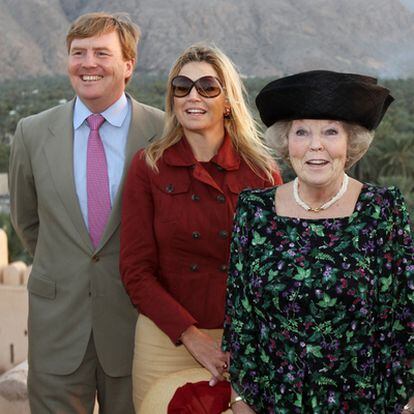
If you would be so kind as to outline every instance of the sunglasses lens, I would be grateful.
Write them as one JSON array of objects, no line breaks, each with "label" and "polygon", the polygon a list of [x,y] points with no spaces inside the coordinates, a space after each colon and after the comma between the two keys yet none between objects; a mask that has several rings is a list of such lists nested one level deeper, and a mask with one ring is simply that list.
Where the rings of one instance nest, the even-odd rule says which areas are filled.
[{"label": "sunglasses lens", "polygon": [[189,94],[190,91],[193,85],[193,83],[189,78],[182,76],[177,76],[172,80],[173,94],[174,96],[179,97],[183,97]]},{"label": "sunglasses lens", "polygon": [[173,95],[176,97],[183,97],[187,96],[190,92],[193,86],[195,86],[198,93],[202,96],[208,98],[213,98],[218,96],[222,92],[222,87],[218,79],[212,76],[204,76],[193,82],[191,79],[181,75],[175,77],[172,81]]},{"label": "sunglasses lens", "polygon": [[218,96],[221,92],[222,89],[220,84],[216,78],[212,76],[204,76],[206,77],[202,77],[195,82],[195,85],[199,94],[203,96],[208,98],[212,98]]}]

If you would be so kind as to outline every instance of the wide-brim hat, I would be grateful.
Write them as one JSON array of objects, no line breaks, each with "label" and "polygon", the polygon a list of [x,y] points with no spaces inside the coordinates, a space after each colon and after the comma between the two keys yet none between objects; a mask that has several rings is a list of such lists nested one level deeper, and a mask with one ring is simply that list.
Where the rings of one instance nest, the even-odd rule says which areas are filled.
[{"label": "wide-brim hat", "polygon": [[211,375],[208,370],[201,368],[194,368],[180,371],[170,374],[157,380],[151,387],[145,396],[140,408],[140,414],[219,414],[231,414],[232,410],[227,410],[228,404],[230,400],[230,383],[223,381],[212,387],[208,385]]},{"label": "wide-brim hat", "polygon": [[272,81],[261,90],[256,98],[256,104],[263,122],[268,127],[278,121],[300,119],[326,119],[344,121],[358,124],[365,127],[369,130],[375,129],[381,121],[387,109],[394,99],[387,88],[377,84],[377,79],[369,76],[349,73],[344,73],[322,70],[314,70],[285,77]]}]

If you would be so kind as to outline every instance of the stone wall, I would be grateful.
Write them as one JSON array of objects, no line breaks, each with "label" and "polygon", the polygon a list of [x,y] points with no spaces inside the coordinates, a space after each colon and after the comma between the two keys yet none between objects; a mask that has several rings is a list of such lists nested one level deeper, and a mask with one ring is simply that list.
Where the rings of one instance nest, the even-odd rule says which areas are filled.
[{"label": "stone wall", "polygon": [[0,413],[9,414],[30,414],[29,405],[27,395],[27,362],[25,361],[9,371],[0,376]]},{"label": "stone wall", "polygon": [[30,269],[25,263],[21,262],[8,263],[8,258],[7,237],[4,230],[0,229],[0,374],[12,368],[23,361],[27,359],[27,329],[28,297],[26,287]]},{"label": "stone wall", "polygon": [[[0,414],[30,414],[27,392],[27,351],[28,347],[27,336],[27,326],[28,304],[27,283],[31,268],[22,262],[8,263],[7,234],[0,228]],[[95,405],[94,414],[98,414],[99,408],[97,402]]]}]

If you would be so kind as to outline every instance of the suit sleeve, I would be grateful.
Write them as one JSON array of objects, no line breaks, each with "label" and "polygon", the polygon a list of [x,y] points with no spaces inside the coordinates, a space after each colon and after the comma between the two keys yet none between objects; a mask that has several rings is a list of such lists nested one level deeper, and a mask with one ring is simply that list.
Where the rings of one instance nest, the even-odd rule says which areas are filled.
[{"label": "suit sleeve", "polygon": [[11,220],[14,227],[25,248],[34,256],[37,241],[39,225],[39,220],[37,208],[37,197],[30,156],[28,149],[24,141],[24,120],[21,120],[17,126],[14,138],[12,143],[9,167],[10,208],[11,212]]},{"label": "suit sleeve", "polygon": [[158,249],[154,229],[154,204],[149,175],[149,168],[143,158],[143,151],[137,154],[132,162],[126,179],[123,196],[121,223],[121,238],[120,265],[121,277],[132,302],[140,312],[151,319],[170,338],[173,343],[178,343],[180,335],[190,326],[196,323],[195,319],[162,285],[158,279]]}]

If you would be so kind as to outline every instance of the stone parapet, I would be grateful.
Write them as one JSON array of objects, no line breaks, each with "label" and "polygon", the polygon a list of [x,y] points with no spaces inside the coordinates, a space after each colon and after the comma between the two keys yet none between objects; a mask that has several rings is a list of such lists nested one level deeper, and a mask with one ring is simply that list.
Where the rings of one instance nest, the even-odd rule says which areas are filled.
[{"label": "stone parapet", "polygon": [[26,286],[20,285],[16,286],[0,284],[0,374],[12,368],[16,365],[27,359],[27,349],[28,345],[27,338],[28,297]]},{"label": "stone parapet", "polygon": [[[0,272],[3,267],[8,265],[8,243],[7,236],[6,232],[2,229],[0,227]],[[0,274],[0,283],[2,283],[2,278]]]},{"label": "stone parapet", "polygon": [[3,285],[14,286],[18,286],[23,285],[26,280],[25,274],[27,270],[27,266],[24,262],[20,261],[15,262],[11,263],[3,268],[2,272],[3,278],[3,282],[2,280]]},{"label": "stone parapet", "polygon": [[0,376],[0,413],[9,414],[30,414],[30,411],[27,394],[27,369],[28,371],[27,361],[24,361],[9,371]]},{"label": "stone parapet", "polygon": [[[6,372],[2,375],[0,375],[0,414],[30,414],[29,402],[28,401],[27,382],[28,366],[27,361],[24,361],[12,369]],[[93,414],[99,414],[99,407],[96,401]]]}]

